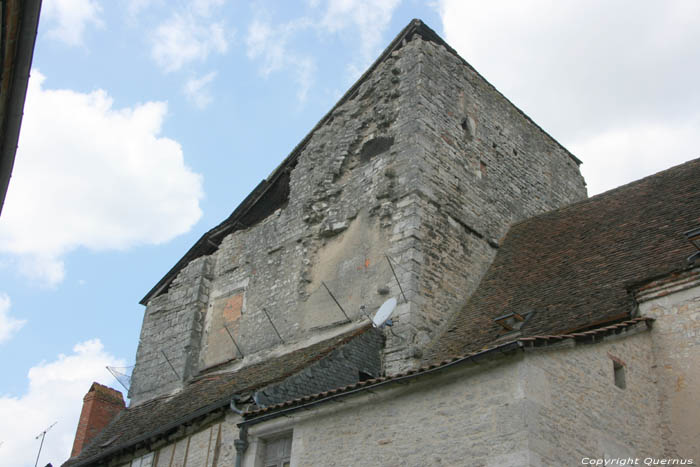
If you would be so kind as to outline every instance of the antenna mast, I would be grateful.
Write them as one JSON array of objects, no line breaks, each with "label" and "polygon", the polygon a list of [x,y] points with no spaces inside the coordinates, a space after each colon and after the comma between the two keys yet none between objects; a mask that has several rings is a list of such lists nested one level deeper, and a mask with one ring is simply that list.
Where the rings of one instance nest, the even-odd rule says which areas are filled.
[{"label": "antenna mast", "polygon": [[43,445],[44,439],[46,435],[46,433],[58,422],[54,422],[54,423],[40,433],[34,438],[38,440],[40,436],[41,437],[41,441],[37,457],[35,464],[35,467],[37,467],[40,455]]}]

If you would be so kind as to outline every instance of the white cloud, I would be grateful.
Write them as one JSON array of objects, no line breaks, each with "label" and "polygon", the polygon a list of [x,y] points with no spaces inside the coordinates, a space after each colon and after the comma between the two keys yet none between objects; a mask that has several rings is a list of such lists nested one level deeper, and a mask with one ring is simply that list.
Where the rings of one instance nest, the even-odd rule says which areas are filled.
[{"label": "white cloud", "polygon": [[616,126],[608,131],[601,131],[589,137],[571,143],[569,149],[587,162],[581,166],[581,170],[588,183],[589,194],[597,194],[655,173],[693,158],[700,157],[698,146],[698,129],[700,125],[700,117],[680,124],[655,123],[641,124],[628,127]]},{"label": "white cloud", "polygon": [[294,63],[297,58],[290,58],[290,55],[295,55],[288,50],[288,42],[291,37],[299,31],[305,30],[311,26],[310,20],[304,18],[276,26],[274,26],[267,22],[257,19],[251,23],[246,41],[248,57],[252,59],[259,58],[263,60],[262,72],[266,75],[279,70]]},{"label": "white cloud", "polygon": [[144,10],[156,5],[161,5],[163,2],[163,0],[128,0],[127,5],[127,10],[130,16],[134,16],[140,13]]},{"label": "white cloud", "polygon": [[211,15],[213,10],[224,5],[226,0],[194,0],[191,5],[194,12],[201,16],[207,17]]},{"label": "white cloud", "polygon": [[201,0],[191,4],[189,8],[176,11],[167,19],[157,27],[152,37],[152,44],[151,55],[158,65],[166,72],[173,72],[194,61],[204,62],[211,53],[225,54],[228,50],[229,40],[232,32],[228,31],[226,25],[220,21],[213,21],[210,17],[213,8],[222,5],[223,1],[211,0]]},{"label": "white cloud", "polygon": [[4,293],[0,293],[0,344],[8,340],[26,324],[26,320],[19,320],[10,316],[10,312],[11,302],[9,297]]},{"label": "white cloud", "polygon": [[187,99],[197,107],[200,109],[206,108],[213,100],[209,89],[209,85],[215,78],[217,74],[216,72],[210,72],[200,77],[191,79],[186,82],[183,90]]},{"label": "white cloud", "polygon": [[[261,60],[261,72],[265,77],[274,72],[291,71],[298,85],[298,100],[304,102],[315,80],[316,64],[311,56],[303,52],[299,52],[304,46],[295,46],[294,41],[304,31],[312,30],[321,36],[347,34],[353,43],[359,45],[359,52],[355,61],[347,66],[349,82],[356,80],[375,58],[382,43],[382,37],[400,0],[331,0],[326,2],[318,17],[303,16],[286,23],[275,24],[262,20],[260,14],[249,26],[246,43],[249,58]],[[318,10],[321,6],[320,2],[313,0],[306,0],[310,9]]]},{"label": "white cloud", "polygon": [[400,5],[400,0],[329,0],[320,25],[330,32],[335,33],[347,29],[356,29],[359,34],[359,38],[364,60],[369,62],[378,53],[377,48],[382,46],[382,35],[391,20],[394,10]]},{"label": "white cloud", "polygon": [[1,448],[3,464],[21,467],[34,465],[40,441],[34,438],[53,423],[58,422],[46,435],[40,458],[40,466],[50,462],[54,465],[59,465],[69,458],[82,405],[82,399],[94,381],[113,386],[117,383],[111,378],[104,366],[125,366],[124,361],[116,358],[105,351],[99,339],[94,339],[77,344],[70,355],[60,355],[52,362],[43,362],[31,368],[28,373],[29,384],[27,392],[23,396],[0,395],[0,420],[13,422],[9,423],[0,423],[0,440],[4,441]]},{"label": "white cloud", "polygon": [[97,0],[45,0],[42,5],[41,18],[49,24],[48,35],[64,42],[69,45],[79,45],[83,43],[83,35],[87,26],[91,24],[100,28],[103,24],[100,16],[102,9]]},{"label": "white cloud", "polygon": [[[654,171],[698,155],[687,127],[700,119],[700,94],[694,90],[700,79],[700,3],[689,0],[669,0],[660,8],[655,4],[624,0],[613,2],[594,0],[588,2],[536,0],[524,2],[475,2],[444,0],[438,3],[446,40],[469,62],[505,95],[581,159],[592,193],[649,173],[640,171],[640,165]],[[604,165],[596,165],[606,158],[613,158],[622,175],[618,178],[602,172]],[[660,163],[648,164],[638,158],[641,153],[648,159],[654,158]],[[667,136],[677,136],[681,140],[665,141]],[[498,28],[493,27],[493,19],[498,18]],[[659,151],[652,156],[649,148]]]},{"label": "white cloud", "polygon": [[[227,0],[194,0],[189,3],[189,6],[192,12],[200,16],[210,16],[213,10],[224,5]],[[157,6],[162,6],[165,2],[165,0],[127,0],[127,9],[130,15],[135,15],[146,9]]]},{"label": "white cloud", "polygon": [[267,22],[260,19],[254,20],[250,25],[246,41],[247,49],[247,54],[250,59],[258,59],[262,60],[261,72],[264,76],[268,76],[272,73],[288,69],[291,70],[299,87],[297,95],[299,101],[304,102],[313,83],[316,66],[312,58],[307,55],[296,53],[289,47],[288,43],[296,33],[312,27],[313,23],[307,18],[301,18],[287,23],[274,26]]},{"label": "white cloud", "polygon": [[34,70],[28,90],[17,157],[0,224],[0,253],[10,254],[18,261],[21,271],[31,277],[43,278],[48,284],[55,284],[64,278],[62,256],[76,248],[85,247],[94,250],[125,249],[135,245],[161,243],[189,230],[201,216],[199,201],[203,196],[201,177],[185,165],[181,147],[176,141],[159,135],[167,109],[167,103],[150,101],[132,108],[114,109],[112,100],[105,91],[100,90],[85,94],[68,90],[50,90],[43,87],[44,77]]}]

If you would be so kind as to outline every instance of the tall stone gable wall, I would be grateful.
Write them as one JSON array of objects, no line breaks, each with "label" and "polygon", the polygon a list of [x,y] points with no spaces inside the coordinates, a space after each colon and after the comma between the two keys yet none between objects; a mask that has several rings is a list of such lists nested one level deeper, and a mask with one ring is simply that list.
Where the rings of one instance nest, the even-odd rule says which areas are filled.
[{"label": "tall stone gable wall", "polygon": [[416,130],[411,132],[411,146],[417,155],[421,179],[399,203],[411,209],[418,221],[416,228],[403,230],[411,247],[401,263],[414,274],[405,278],[411,285],[411,306],[402,317],[407,321],[409,346],[390,335],[388,366],[398,371],[417,364],[421,347],[434,337],[450,315],[462,306],[476,288],[495,255],[498,244],[512,223],[586,198],[585,183],[571,154],[545,133],[460,58],[436,43],[417,40],[407,45],[404,53],[411,56],[411,80],[415,88],[408,106],[416,117]]},{"label": "tall stone gable wall", "polygon": [[[329,289],[352,321],[366,320],[390,295],[399,298],[392,331],[388,332],[384,368],[390,373],[416,364],[422,345],[430,340],[448,316],[465,302],[495,254],[498,240],[514,221],[585,198],[585,184],[572,157],[456,56],[442,46],[415,36],[378,64],[357,89],[316,129],[301,151],[289,175],[288,199],[264,220],[228,235],[215,253],[197,259],[184,268],[166,292],[150,300],[147,307],[130,392],[132,404],[178,389],[189,377],[208,369],[234,368],[247,358],[286,342],[300,341],[335,328],[347,320],[325,287]],[[386,256],[390,257],[407,301],[395,279]]]}]

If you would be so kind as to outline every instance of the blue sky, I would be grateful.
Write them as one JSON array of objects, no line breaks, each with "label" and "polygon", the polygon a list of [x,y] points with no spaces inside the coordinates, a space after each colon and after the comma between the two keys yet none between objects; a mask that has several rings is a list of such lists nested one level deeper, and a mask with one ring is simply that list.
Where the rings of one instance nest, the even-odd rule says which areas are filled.
[{"label": "blue sky", "polygon": [[695,1],[636,2],[517,1],[491,5],[473,1],[313,0],[293,2],[214,0],[44,0],[16,165],[0,223],[0,352],[3,374],[0,384],[0,456],[14,465],[33,465],[38,447],[36,434],[55,421],[59,422],[48,435],[40,463],[61,463],[69,454],[83,397],[93,379],[120,389],[103,367],[133,365],[143,309],[139,301],[204,232],[225,218],[259,182],[271,172],[412,18],[421,17],[498,89],[584,162],[582,169],[592,195],[696,157],[700,110],[700,7]]}]

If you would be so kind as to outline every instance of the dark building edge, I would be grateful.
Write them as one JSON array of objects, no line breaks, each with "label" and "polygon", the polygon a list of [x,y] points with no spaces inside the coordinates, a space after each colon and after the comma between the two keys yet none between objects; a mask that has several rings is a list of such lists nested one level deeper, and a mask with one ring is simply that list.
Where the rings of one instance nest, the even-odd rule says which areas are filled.
[{"label": "dark building edge", "polygon": [[[9,93],[5,97],[7,104],[0,131],[0,213],[1,215],[10,180],[16,153],[29,77],[39,20],[41,5],[41,0],[20,0],[19,4],[20,24],[19,31],[15,39],[18,43],[14,52],[14,66],[9,68],[10,82],[8,87]],[[8,3],[3,1],[2,10],[2,44],[0,52],[2,56],[2,62],[10,58],[5,55],[13,52],[9,48],[10,44],[5,44],[5,33],[4,29],[7,16]]]}]

